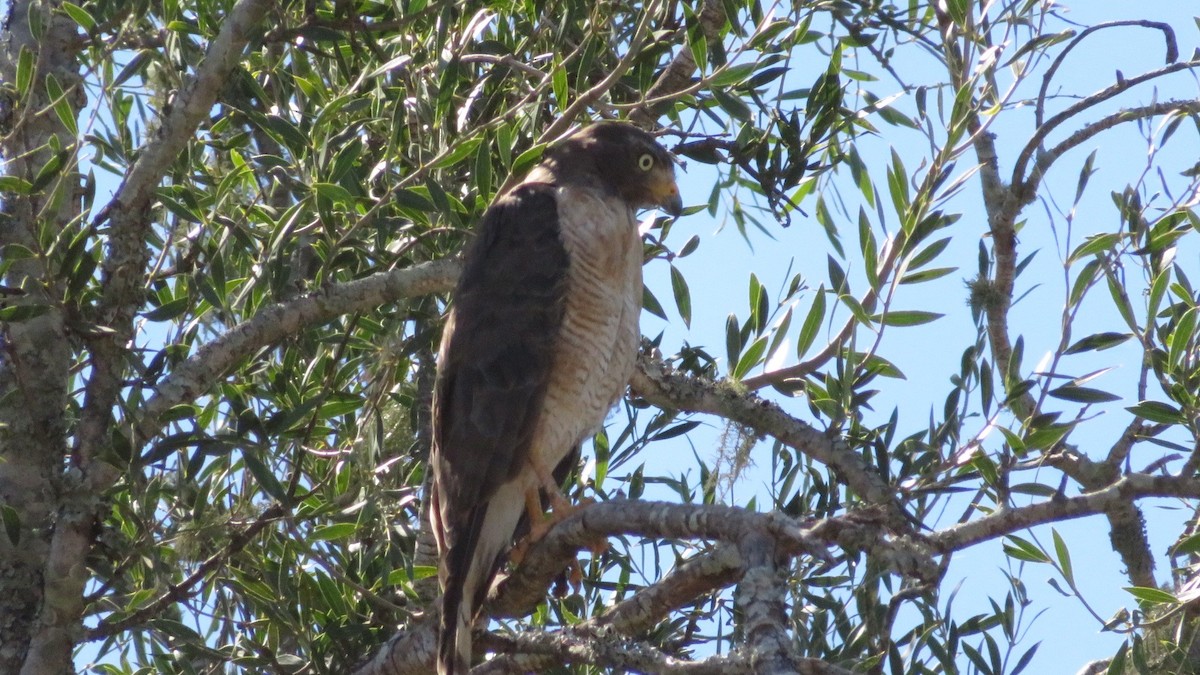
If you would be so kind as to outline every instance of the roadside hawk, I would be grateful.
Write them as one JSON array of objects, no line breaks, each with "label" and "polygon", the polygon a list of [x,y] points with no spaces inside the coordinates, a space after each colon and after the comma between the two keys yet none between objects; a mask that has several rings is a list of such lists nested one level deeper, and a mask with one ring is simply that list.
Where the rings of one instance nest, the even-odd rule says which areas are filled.
[{"label": "roadside hawk", "polygon": [[440,557],[439,576],[443,592],[438,647],[439,674],[465,673],[471,665],[471,625],[526,509],[541,514],[539,490],[543,490],[560,513],[567,504],[551,472],[599,427],[631,377],[639,341],[643,256],[635,210],[654,205],[676,216],[682,209],[671,155],[646,132],[625,123],[599,121],[554,146],[521,184],[497,199],[486,212],[467,254],[442,337],[433,402],[432,488],[431,521]]}]

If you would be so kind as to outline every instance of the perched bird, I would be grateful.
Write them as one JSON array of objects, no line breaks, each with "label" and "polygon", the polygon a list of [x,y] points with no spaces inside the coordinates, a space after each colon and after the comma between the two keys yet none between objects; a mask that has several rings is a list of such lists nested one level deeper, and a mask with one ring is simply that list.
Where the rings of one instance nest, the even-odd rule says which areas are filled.
[{"label": "perched bird", "polygon": [[541,519],[540,490],[544,490],[559,515],[569,507],[551,473],[585,439],[596,432],[632,374],[639,340],[643,256],[635,210],[656,205],[675,216],[682,210],[671,155],[646,132],[625,123],[599,121],[554,146],[523,182],[496,200],[486,212],[466,256],[442,338],[433,406],[432,488],[431,521],[439,553],[439,577],[443,591],[437,656],[439,675],[467,672],[472,655],[471,626],[524,511]]}]

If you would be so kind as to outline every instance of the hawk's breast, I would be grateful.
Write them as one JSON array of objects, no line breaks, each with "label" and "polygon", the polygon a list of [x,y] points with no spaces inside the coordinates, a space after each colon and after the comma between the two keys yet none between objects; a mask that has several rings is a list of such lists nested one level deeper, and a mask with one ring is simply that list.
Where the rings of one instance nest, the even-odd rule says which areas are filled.
[{"label": "hawk's breast", "polygon": [[557,190],[560,233],[569,257],[565,309],[540,425],[533,446],[543,457],[547,466],[554,467],[571,449],[598,429],[610,408],[622,394],[633,369],[640,336],[639,321],[642,293],[642,246],[633,212],[623,201],[589,189],[568,187]]}]

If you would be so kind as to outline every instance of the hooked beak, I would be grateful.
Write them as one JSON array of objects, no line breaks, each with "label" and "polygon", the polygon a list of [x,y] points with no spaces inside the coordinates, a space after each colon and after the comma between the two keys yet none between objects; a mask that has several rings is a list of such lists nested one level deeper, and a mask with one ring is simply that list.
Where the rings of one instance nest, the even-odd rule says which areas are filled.
[{"label": "hooked beak", "polygon": [[672,171],[668,172],[664,171],[659,173],[652,187],[652,196],[654,205],[659,206],[671,216],[678,217],[682,212],[683,204],[675,178]]}]

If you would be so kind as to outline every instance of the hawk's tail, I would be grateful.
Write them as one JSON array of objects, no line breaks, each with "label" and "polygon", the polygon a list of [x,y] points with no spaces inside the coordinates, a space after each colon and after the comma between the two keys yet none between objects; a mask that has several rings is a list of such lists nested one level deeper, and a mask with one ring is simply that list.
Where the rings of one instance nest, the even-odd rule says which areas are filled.
[{"label": "hawk's tail", "polygon": [[438,675],[465,675],[470,668],[472,653],[472,628],[477,611],[484,601],[503,554],[510,544],[517,522],[524,510],[523,494],[519,482],[511,482],[500,487],[493,496],[473,509],[464,527],[458,531],[458,538],[450,545],[441,562],[444,572],[437,660]]},{"label": "hawk's tail", "polygon": [[451,599],[449,593],[443,596],[441,624],[438,634],[437,653],[437,675],[465,675],[469,669],[472,650],[471,623],[463,617],[465,607],[461,597],[461,586],[459,592],[453,594],[459,597]]},{"label": "hawk's tail", "polygon": [[464,675],[470,668],[472,649],[471,627],[479,596],[480,575],[476,561],[478,545],[486,509],[476,508],[464,530],[460,532],[461,538],[453,544],[445,554],[446,559],[441,562],[445,572],[437,647],[437,675]]}]

